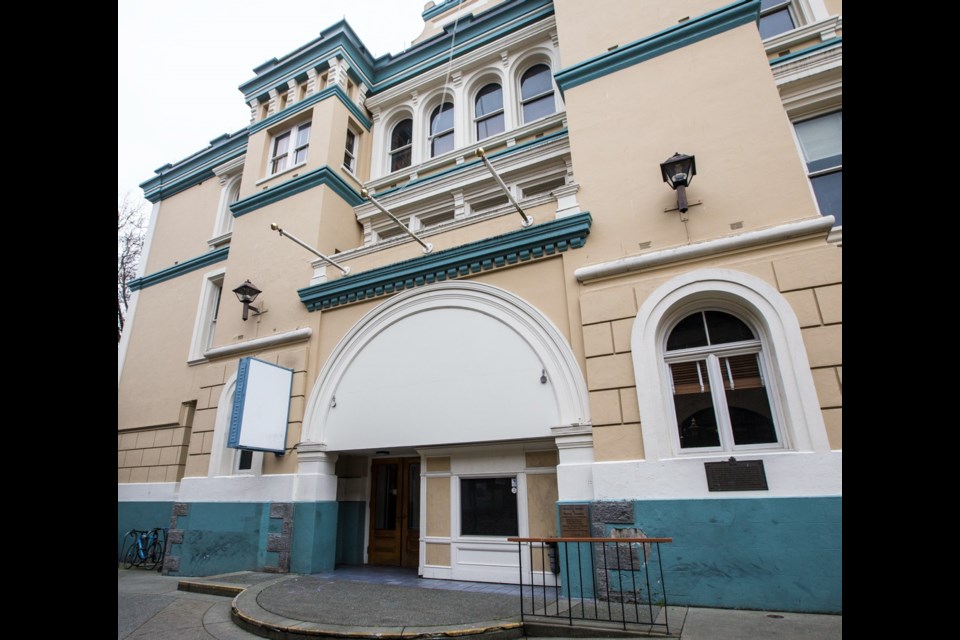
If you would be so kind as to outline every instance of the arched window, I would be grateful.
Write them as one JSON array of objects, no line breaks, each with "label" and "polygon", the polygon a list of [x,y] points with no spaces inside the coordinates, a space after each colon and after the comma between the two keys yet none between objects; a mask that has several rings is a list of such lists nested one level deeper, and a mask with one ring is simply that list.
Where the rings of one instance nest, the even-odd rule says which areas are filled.
[{"label": "arched window", "polygon": [[258,475],[262,474],[263,459],[264,453],[255,451],[235,449],[227,446],[229,427],[233,413],[234,397],[236,389],[236,374],[234,374],[222,388],[219,399],[211,449],[211,455],[208,476],[251,475]]},{"label": "arched window", "polygon": [[503,92],[500,84],[492,83],[486,85],[478,92],[475,102],[476,137],[478,141],[503,132],[505,128],[505,123],[503,105]]},{"label": "arched window", "polygon": [[411,165],[412,157],[411,153],[412,147],[412,119],[404,119],[395,126],[391,134],[390,155],[390,172],[402,169]]},{"label": "arched window", "polygon": [[526,71],[522,76],[520,82],[521,103],[524,123],[528,123],[551,114],[556,111],[552,79],[550,68],[544,64],[537,64]]},{"label": "arched window", "polygon": [[454,146],[454,119],[453,104],[449,102],[444,102],[434,109],[430,117],[430,140],[431,158],[453,150]]},{"label": "arched window", "polygon": [[777,446],[780,441],[770,402],[761,354],[762,344],[756,333],[742,320],[727,312],[706,309],[687,315],[674,326],[668,335],[664,358],[669,368],[671,387],[681,450],[704,449],[725,450]]}]

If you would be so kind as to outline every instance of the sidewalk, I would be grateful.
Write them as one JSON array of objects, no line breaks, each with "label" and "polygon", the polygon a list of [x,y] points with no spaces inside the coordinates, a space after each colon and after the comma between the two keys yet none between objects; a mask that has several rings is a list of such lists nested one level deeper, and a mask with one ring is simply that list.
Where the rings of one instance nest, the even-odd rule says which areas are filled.
[{"label": "sidewalk", "polygon": [[[306,576],[243,572],[205,578],[181,578],[180,589],[227,595],[237,594],[232,603],[233,622],[260,636],[296,638],[327,636],[366,638],[454,637],[482,634],[484,638],[509,639],[530,636],[622,637],[622,627],[600,630],[560,623],[553,626],[522,626],[519,612],[519,586],[421,579],[406,571],[362,567]],[[671,607],[657,616],[669,615],[669,635],[687,640],[730,640],[774,638],[781,640],[833,640],[842,638],[842,616],[679,607]],[[664,637],[663,627],[638,627],[656,637]]]}]

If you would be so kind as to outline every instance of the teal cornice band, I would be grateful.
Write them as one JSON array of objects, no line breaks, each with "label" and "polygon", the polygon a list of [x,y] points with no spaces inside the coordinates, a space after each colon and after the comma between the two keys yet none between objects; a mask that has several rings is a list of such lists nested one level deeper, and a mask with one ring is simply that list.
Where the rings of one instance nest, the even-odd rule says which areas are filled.
[{"label": "teal cornice band", "polygon": [[837,47],[842,45],[842,37],[835,37],[825,41],[780,57],[775,58],[770,60],[770,65],[775,66],[788,61],[807,56],[817,51]]},{"label": "teal cornice band", "polygon": [[254,194],[230,205],[230,209],[235,218],[320,185],[328,186],[345,201],[352,206],[357,206],[364,201],[359,194],[342,179],[337,173],[328,166],[325,166],[284,182],[277,186]]},{"label": "teal cornice band", "polygon": [[202,182],[214,176],[212,168],[245,154],[247,139],[247,130],[243,129],[232,134],[225,134],[211,141],[210,146],[173,165],[167,165],[156,170],[157,175],[139,185],[143,190],[145,198],[150,202],[155,203]]},{"label": "teal cornice band", "polygon": [[748,23],[755,22],[759,19],[760,0],[739,0],[739,1],[618,48],[582,62],[554,74],[561,92],[653,58],[679,49]]},{"label": "teal cornice band", "polygon": [[381,296],[439,281],[456,278],[581,247],[585,244],[592,222],[591,216],[587,211],[501,235],[337,279],[297,290],[301,300],[309,311],[326,309]]},{"label": "teal cornice band", "polygon": [[129,283],[130,290],[135,291],[152,286],[213,264],[226,260],[228,256],[229,245],[201,255],[135,280]]},{"label": "teal cornice band", "polygon": [[337,84],[323,90],[271,116],[249,126],[248,133],[252,134],[269,127],[332,96],[337,97],[351,113],[368,131],[373,124],[368,117],[362,113],[358,106],[350,100],[343,88]]}]

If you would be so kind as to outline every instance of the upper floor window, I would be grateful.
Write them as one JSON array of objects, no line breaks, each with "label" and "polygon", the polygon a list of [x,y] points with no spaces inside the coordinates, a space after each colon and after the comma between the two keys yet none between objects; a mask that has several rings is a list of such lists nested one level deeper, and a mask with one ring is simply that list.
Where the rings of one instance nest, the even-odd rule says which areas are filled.
[{"label": "upper floor window", "polygon": [[434,109],[430,117],[430,140],[431,158],[453,150],[454,146],[454,108],[452,103],[448,102],[444,102]]},{"label": "upper floor window", "polygon": [[492,83],[486,85],[478,92],[475,102],[476,137],[478,141],[503,132],[505,128],[505,121],[503,105],[503,92],[500,84]]},{"label": "upper floor window", "polygon": [[528,123],[551,114],[556,111],[551,71],[546,64],[537,64],[526,71],[522,76],[520,82],[521,104],[524,123]]},{"label": "upper floor window", "polygon": [[356,156],[358,136],[354,130],[348,127],[346,134],[344,157],[343,166],[353,173],[356,169]]},{"label": "upper floor window", "polygon": [[762,344],[756,334],[745,322],[726,312],[712,310],[695,312],[683,318],[669,333],[664,359],[669,368],[672,395],[681,450],[730,450],[779,446],[780,438],[773,416],[762,357]]},{"label": "upper floor window", "polygon": [[761,15],[758,27],[762,39],[766,39],[794,29],[796,25],[791,14],[791,0],[761,0]]},{"label": "upper floor window", "polygon": [[289,168],[306,162],[311,128],[311,123],[308,121],[294,127],[274,137],[270,162],[271,174],[277,174]]},{"label": "upper floor window", "polygon": [[395,171],[410,166],[412,161],[412,119],[404,119],[395,126],[391,134],[390,149],[390,172]]},{"label": "upper floor window", "polygon": [[842,227],[842,110],[796,123],[795,128],[811,182],[822,214],[835,216],[837,225]]},{"label": "upper floor window", "polygon": [[204,275],[189,354],[189,360],[199,360],[204,358],[204,353],[214,345],[221,301],[225,270],[218,269]]}]

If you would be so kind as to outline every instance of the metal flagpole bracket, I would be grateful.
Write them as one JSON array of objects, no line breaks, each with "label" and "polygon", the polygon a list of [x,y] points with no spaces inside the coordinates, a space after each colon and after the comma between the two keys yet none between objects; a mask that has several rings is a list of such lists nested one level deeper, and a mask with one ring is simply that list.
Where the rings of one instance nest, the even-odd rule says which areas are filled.
[{"label": "metal flagpole bracket", "polygon": [[493,167],[489,160],[486,156],[483,147],[476,148],[475,153],[483,162],[509,200],[523,219],[522,226],[527,227],[533,224],[534,220],[532,216],[527,215],[520,206],[504,182]]},{"label": "metal flagpole bracket", "polygon": [[361,191],[361,196],[367,199],[379,210],[386,215],[392,220],[406,233],[422,246],[425,254],[430,253],[433,249],[433,244],[422,240],[393,214],[387,209],[364,188]]},{"label": "metal flagpole bracket", "polygon": [[350,266],[342,266],[290,233],[285,231],[276,223],[271,223],[270,227],[272,231],[277,231],[281,237],[286,237],[331,265],[339,269],[344,276],[350,273]]}]

